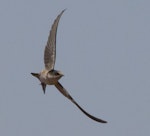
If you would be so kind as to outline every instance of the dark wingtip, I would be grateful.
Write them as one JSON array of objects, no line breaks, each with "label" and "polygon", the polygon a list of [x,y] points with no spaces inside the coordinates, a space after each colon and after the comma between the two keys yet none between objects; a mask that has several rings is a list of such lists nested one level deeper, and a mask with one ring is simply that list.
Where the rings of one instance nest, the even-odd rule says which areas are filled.
[{"label": "dark wingtip", "polygon": [[39,74],[37,73],[31,73],[32,76],[39,78]]},{"label": "dark wingtip", "polygon": [[62,12],[66,11],[67,9],[66,7],[63,11],[62,9]]},{"label": "dark wingtip", "polygon": [[46,84],[45,83],[41,83],[41,84],[43,91],[44,95],[46,91]]},{"label": "dark wingtip", "polygon": [[31,75],[35,76],[37,74],[35,73],[31,73]]},{"label": "dark wingtip", "polygon": [[45,90],[43,90],[44,96],[45,94]]}]

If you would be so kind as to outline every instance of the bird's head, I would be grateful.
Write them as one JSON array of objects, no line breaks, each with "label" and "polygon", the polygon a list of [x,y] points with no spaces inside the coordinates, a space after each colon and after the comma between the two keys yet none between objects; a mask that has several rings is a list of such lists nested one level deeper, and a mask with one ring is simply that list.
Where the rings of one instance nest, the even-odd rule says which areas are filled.
[{"label": "bird's head", "polygon": [[57,77],[61,77],[65,75],[60,71],[58,70],[52,70],[48,72],[50,73],[49,74],[53,75]]}]

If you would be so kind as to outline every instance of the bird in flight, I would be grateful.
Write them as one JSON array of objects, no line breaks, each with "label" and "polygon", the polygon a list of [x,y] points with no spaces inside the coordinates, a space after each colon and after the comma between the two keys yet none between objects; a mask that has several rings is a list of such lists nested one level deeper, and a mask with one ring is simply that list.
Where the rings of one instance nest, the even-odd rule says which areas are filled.
[{"label": "bird in flight", "polygon": [[58,24],[61,17],[65,10],[65,8],[57,17],[54,21],[53,25],[52,25],[48,39],[47,44],[45,47],[44,55],[44,59],[45,69],[43,70],[39,73],[31,73],[32,75],[40,80],[41,84],[44,93],[45,95],[46,85],[53,85],[66,97],[73,103],[86,115],[90,118],[94,120],[95,121],[102,123],[107,123],[107,121],[105,121],[94,116],[86,112],[73,98],[63,86],[59,83],[59,79],[63,76],[63,73],[60,71],[54,69],[55,62],[56,58],[56,37]]}]

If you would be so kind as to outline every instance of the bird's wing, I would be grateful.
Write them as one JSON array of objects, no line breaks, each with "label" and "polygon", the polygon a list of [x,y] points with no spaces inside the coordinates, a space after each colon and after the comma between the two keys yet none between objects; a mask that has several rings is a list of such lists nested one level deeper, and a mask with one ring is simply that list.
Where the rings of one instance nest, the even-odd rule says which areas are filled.
[{"label": "bird's wing", "polygon": [[45,83],[41,83],[42,88],[45,95],[46,88],[46,84]]},{"label": "bird's wing", "polygon": [[61,93],[75,104],[82,112],[90,118],[98,122],[102,123],[106,123],[108,122],[101,119],[95,117],[88,113],[82,108],[81,109],[81,105],[80,107],[79,105],[71,96],[63,86],[62,86],[58,81],[56,85],[55,83],[55,86]]},{"label": "bird's wing", "polygon": [[48,70],[50,70],[54,68],[56,56],[56,39],[57,29],[60,18],[65,10],[65,8],[57,17],[54,22],[51,28],[47,43],[46,47],[45,45],[44,58],[45,68]]}]

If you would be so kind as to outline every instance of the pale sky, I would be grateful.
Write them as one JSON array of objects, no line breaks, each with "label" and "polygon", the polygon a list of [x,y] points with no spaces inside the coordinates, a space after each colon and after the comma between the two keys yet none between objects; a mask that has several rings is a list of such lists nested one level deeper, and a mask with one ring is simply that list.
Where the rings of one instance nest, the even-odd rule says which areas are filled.
[{"label": "pale sky", "polygon": [[[150,50],[150,1],[146,0],[55,0],[0,0],[0,60],[1,64],[0,93],[0,135],[5,136],[94,136],[146,136],[150,135]],[[60,94],[54,86],[48,86],[44,95],[39,81],[30,75],[31,72],[40,72],[44,67],[43,58],[44,50],[52,23],[59,13],[66,8],[67,8],[62,17],[58,26],[57,41],[57,52],[55,69],[63,72],[65,76],[60,81],[76,101],[91,114],[108,121],[107,125],[95,122],[84,115],[83,113],[61,94]]]}]

